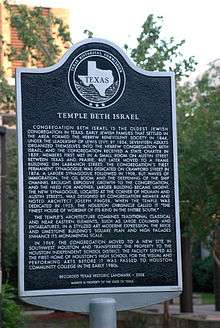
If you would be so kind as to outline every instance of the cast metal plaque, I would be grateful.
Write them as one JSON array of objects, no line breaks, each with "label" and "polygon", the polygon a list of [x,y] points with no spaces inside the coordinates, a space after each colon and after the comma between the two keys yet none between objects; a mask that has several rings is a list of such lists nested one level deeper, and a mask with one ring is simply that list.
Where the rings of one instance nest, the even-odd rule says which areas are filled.
[{"label": "cast metal plaque", "polygon": [[19,157],[19,210],[20,234],[19,249],[20,295],[24,298],[33,297],[61,295],[113,294],[118,295],[136,293],[158,293],[164,295],[174,292],[178,294],[181,290],[180,234],[179,230],[177,159],[175,108],[175,85],[173,73],[159,72],[146,72],[134,66],[120,48],[109,42],[97,39],[89,39],[74,46],[68,51],[59,63],[48,68],[37,69],[23,68],[17,69],[17,102]]}]

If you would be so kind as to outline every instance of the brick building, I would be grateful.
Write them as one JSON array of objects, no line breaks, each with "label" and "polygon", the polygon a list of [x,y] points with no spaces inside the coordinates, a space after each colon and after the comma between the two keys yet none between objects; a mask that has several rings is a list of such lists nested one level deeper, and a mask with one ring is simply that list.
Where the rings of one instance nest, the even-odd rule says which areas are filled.
[{"label": "brick building", "polygon": [[[9,61],[8,56],[5,55],[6,49],[6,43],[11,45],[13,47],[18,50],[22,48],[22,42],[18,37],[16,29],[11,27],[10,22],[10,15],[8,11],[3,4],[3,0],[0,0],[0,35],[2,35],[4,41],[5,41],[0,49],[0,65],[1,69],[5,72],[5,77],[12,83],[14,82],[10,79],[13,77],[16,67],[24,66],[22,61],[14,60],[11,62]],[[50,13],[57,17],[62,19],[65,24],[69,25],[70,18],[70,14],[68,9],[43,7],[43,15],[46,16]],[[16,10],[17,5],[17,1],[13,1],[13,10],[17,11]],[[62,54],[66,52],[68,45],[62,48]],[[42,66],[39,61],[36,65],[38,67]],[[12,4],[12,1],[9,2]],[[21,4],[21,1],[18,2]]]}]

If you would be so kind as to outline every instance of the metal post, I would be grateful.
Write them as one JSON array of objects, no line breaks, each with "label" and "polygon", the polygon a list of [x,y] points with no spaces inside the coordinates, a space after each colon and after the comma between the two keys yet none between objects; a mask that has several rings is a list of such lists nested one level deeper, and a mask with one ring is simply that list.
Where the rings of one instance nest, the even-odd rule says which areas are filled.
[{"label": "metal post", "polygon": [[97,299],[92,299],[90,305],[90,328],[115,328],[117,327],[116,308],[116,303],[115,299],[111,298],[95,298]]}]

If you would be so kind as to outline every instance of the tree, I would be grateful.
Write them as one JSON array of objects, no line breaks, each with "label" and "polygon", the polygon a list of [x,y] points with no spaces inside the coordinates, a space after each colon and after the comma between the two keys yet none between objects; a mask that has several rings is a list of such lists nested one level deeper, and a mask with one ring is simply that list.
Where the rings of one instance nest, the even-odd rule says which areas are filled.
[{"label": "tree", "polygon": [[[71,41],[69,27],[63,23],[62,19],[55,17],[51,12],[46,16],[43,15],[43,9],[39,7],[30,8],[24,5],[12,5],[7,2],[9,1],[4,1],[4,5],[10,14],[10,21],[11,27],[15,28],[19,38],[22,42],[23,45],[21,49],[17,49],[11,46],[11,44],[5,44],[4,37],[2,35],[0,39],[1,45],[6,50],[6,54],[10,61],[17,60],[22,61],[23,66],[37,66],[39,63],[43,66],[49,66],[55,63],[61,54],[61,49],[70,45]],[[1,69],[0,74],[0,108],[4,110],[9,107],[14,109],[15,95],[14,88],[10,86],[4,76],[4,73]]]},{"label": "tree", "polygon": [[178,115],[179,135],[179,161],[180,183],[180,198],[188,203],[188,209],[192,218],[191,225],[191,231],[195,237],[206,243],[208,247],[214,248],[215,233],[218,228],[220,223],[219,212],[219,178],[220,174],[219,163],[219,155],[220,146],[219,133],[218,129],[220,125],[219,105],[220,101],[220,88],[212,87],[212,80],[207,72],[202,78],[196,82],[194,86],[186,85],[181,88],[181,97],[178,98],[178,111],[182,115]]},{"label": "tree", "polygon": [[[15,28],[20,39],[23,45],[22,49],[16,49],[4,41],[4,36],[1,36],[0,41],[1,45],[6,51],[5,55],[7,55],[10,61],[15,60],[21,60],[24,66],[31,65],[36,66],[40,63],[41,66],[48,66],[54,64],[58,59],[61,53],[62,47],[68,47],[71,41],[68,26],[64,25],[63,21],[50,13],[44,17],[42,8],[29,8],[23,5],[17,6],[10,5],[7,1],[4,1],[4,5],[10,13],[10,26]],[[17,175],[17,154],[15,141],[12,136],[7,148],[7,169],[6,192],[6,241],[4,259],[5,272],[3,279],[12,279],[13,271],[17,262]],[[13,86],[9,85],[2,69],[0,72],[0,108],[2,111],[15,110],[15,91]]]},{"label": "tree", "polygon": [[[152,71],[158,70],[159,71],[174,71],[176,76],[177,86],[177,91],[180,92],[178,83],[182,77],[190,75],[188,74],[195,69],[196,62],[194,57],[184,58],[181,51],[183,45],[185,41],[176,42],[172,36],[168,40],[164,40],[161,36],[162,24],[162,17],[154,17],[153,15],[149,15],[142,27],[142,31],[138,39],[137,38],[138,43],[136,48],[130,49],[126,44],[124,49],[127,49],[135,63],[145,70]],[[182,224],[182,244],[183,274],[183,293],[181,299],[181,312],[192,312],[192,264],[190,260],[191,252],[191,243],[188,224]],[[181,221],[189,221],[188,212],[186,212],[185,216],[181,217]],[[185,119],[185,113],[180,111],[179,113],[182,118]],[[186,204],[181,203],[183,209]],[[188,99],[184,97],[186,103]]]},{"label": "tree", "polygon": [[[190,261],[191,253],[191,249],[193,241],[198,240],[205,242],[213,254],[216,264],[220,264],[220,250],[219,241],[220,237],[219,194],[219,161],[218,157],[220,144],[218,129],[220,125],[219,107],[220,99],[220,88],[217,88],[212,85],[212,69],[193,85],[188,83],[184,84],[177,83],[177,103],[178,147],[180,191],[180,207],[182,232],[184,279],[185,283],[185,287],[188,291],[182,299],[182,310],[191,311],[192,305],[189,297],[192,292],[191,275],[191,266]],[[183,76],[187,76],[195,67],[195,60],[193,56],[187,59],[182,57],[181,48],[185,41],[176,42],[172,36],[168,41],[161,39],[162,18],[149,15],[142,28],[142,32],[137,40],[138,44],[136,48],[130,49],[126,46],[133,60],[142,68],[146,70],[173,70],[176,74],[177,82],[179,82]],[[220,283],[217,279],[218,285],[220,290]]]},{"label": "tree", "polygon": [[0,110],[2,111],[9,110],[15,110],[15,95],[14,88],[11,86],[9,84],[4,75],[4,74],[3,70],[0,70]]},{"label": "tree", "polygon": [[181,206],[182,218],[186,217],[186,210],[190,218],[190,234],[195,241],[203,242],[213,255],[215,261],[216,281],[216,292],[218,295],[215,300],[220,300],[220,247],[219,243],[220,235],[220,202],[219,181],[220,171],[219,162],[220,140],[219,136],[220,116],[219,112],[220,94],[220,87],[213,86],[212,68],[204,74],[202,78],[193,85],[187,84],[181,87],[177,103],[178,104],[179,158],[180,188],[180,199],[186,203],[187,201],[187,208]]},{"label": "tree", "polygon": [[63,23],[62,19],[56,17],[51,13],[45,16],[41,7],[35,7],[32,9],[24,5],[15,6],[9,5],[8,1],[4,1],[4,5],[10,13],[11,26],[16,28],[19,39],[22,41],[23,45],[22,49],[17,49],[10,46],[8,55],[10,59],[17,59],[22,61],[25,67],[28,63],[33,66],[40,62],[45,66],[53,65],[61,53],[61,47],[68,46],[71,41],[69,27]]},{"label": "tree", "polygon": [[180,42],[176,42],[174,38],[170,37],[168,40],[164,40],[161,36],[162,28],[163,17],[160,16],[156,17],[153,15],[149,15],[146,20],[142,27],[142,31],[140,35],[137,39],[138,43],[137,47],[131,49],[125,44],[125,48],[129,53],[134,62],[143,69],[150,71],[171,71],[175,72],[176,78],[178,81],[184,76],[188,76],[195,68],[196,62],[194,57],[184,58],[181,50],[186,40],[181,40]]}]

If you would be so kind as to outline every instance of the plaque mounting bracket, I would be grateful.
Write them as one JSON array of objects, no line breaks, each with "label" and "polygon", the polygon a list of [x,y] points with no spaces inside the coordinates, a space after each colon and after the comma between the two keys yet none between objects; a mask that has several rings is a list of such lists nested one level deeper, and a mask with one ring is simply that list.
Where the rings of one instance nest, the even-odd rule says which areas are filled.
[{"label": "plaque mounting bracket", "polygon": [[48,296],[49,295],[41,296],[35,296],[21,297],[22,300],[30,304],[42,306],[48,308],[65,311],[70,311],[84,313],[90,313],[90,306],[94,299],[115,299],[115,306],[117,311],[129,310],[130,309],[140,308],[169,300],[178,297],[181,291],[172,291],[170,292],[165,292],[127,293],[117,293],[89,294],[65,295],[56,295],[56,298],[54,295]]}]

